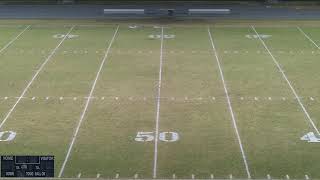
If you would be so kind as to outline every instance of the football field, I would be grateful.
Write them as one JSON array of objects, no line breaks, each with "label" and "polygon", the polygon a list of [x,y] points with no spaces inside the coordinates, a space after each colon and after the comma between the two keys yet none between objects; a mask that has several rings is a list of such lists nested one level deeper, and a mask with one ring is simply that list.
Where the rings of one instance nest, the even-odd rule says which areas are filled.
[{"label": "football field", "polygon": [[320,35],[319,26],[285,24],[281,26],[263,25],[240,25],[236,23],[221,26],[210,24],[182,25],[164,24],[160,25],[142,24],[79,24],[75,25],[39,24],[4,24],[0,25],[0,155],[55,155],[55,176],[59,178],[83,178],[148,179],[152,178],[165,179],[273,179],[303,179],[320,178],[320,80]]}]

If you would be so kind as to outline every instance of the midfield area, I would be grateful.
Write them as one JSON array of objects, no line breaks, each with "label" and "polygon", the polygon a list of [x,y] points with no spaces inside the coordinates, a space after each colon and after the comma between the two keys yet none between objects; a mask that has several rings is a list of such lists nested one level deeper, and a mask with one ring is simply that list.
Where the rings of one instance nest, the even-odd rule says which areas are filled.
[{"label": "midfield area", "polygon": [[319,165],[320,136],[318,128],[320,121],[320,84],[319,58],[320,54],[320,33],[316,26],[240,26],[235,23],[223,26],[181,25],[140,25],[124,24],[118,25],[59,25],[55,24],[19,25],[0,24],[0,155],[55,155],[55,177],[78,178],[194,178],[206,179],[215,178],[282,178],[299,179],[320,178]]}]

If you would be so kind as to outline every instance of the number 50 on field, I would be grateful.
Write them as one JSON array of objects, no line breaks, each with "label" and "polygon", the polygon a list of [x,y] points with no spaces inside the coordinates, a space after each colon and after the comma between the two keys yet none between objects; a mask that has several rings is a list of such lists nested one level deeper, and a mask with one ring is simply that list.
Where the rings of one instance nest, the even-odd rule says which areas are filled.
[{"label": "number 50 on field", "polygon": [[[176,132],[161,132],[158,137],[160,141],[169,142],[174,142],[178,140],[179,140],[179,134]],[[155,133],[153,132],[138,132],[135,138],[135,141],[141,142],[145,142],[154,141],[155,137]]]}]

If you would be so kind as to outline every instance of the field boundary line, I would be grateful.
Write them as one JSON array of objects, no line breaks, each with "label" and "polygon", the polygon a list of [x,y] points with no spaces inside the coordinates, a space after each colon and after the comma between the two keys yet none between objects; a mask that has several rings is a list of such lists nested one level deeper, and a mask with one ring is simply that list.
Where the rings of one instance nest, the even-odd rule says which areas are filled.
[{"label": "field boundary line", "polygon": [[[117,178],[119,179],[110,178],[98,177],[100,178],[94,177],[84,177],[76,178],[78,177],[71,178],[73,177],[64,178],[60,177],[62,178],[54,177],[55,178],[49,177],[43,178],[37,177],[39,178],[34,178],[32,179],[39,180],[130,180],[134,179],[132,177],[124,178]],[[23,177],[19,178],[15,177],[6,178],[2,177],[0,177],[0,180],[29,180],[32,178]],[[215,178],[213,179],[209,178],[205,178],[200,180],[230,180],[230,178]],[[193,180],[190,178],[177,178],[173,180]],[[155,179],[149,178],[139,178],[136,180],[153,180]],[[232,180],[248,180],[248,179],[240,178],[234,178],[234,176]],[[283,180],[283,178],[272,178],[272,180]],[[170,179],[159,178],[161,179],[156,179],[159,180],[168,180]],[[251,180],[266,180],[264,179],[250,179]],[[302,180],[307,180],[305,179],[299,179]],[[297,180],[299,180],[298,178]]]},{"label": "field boundary line", "polygon": [[308,40],[312,43],[320,50],[320,47],[314,42],[310,36],[309,36],[298,26],[297,28]]},{"label": "field boundary line", "polygon": [[225,81],[222,68],[220,62],[218,54],[215,47],[213,39],[211,34],[210,27],[208,27],[208,32],[210,40],[212,46],[212,50],[215,56],[216,61],[219,69],[220,75],[224,89],[225,95],[227,100],[228,106],[232,120],[234,129],[238,140],[239,145],[243,160],[247,175],[248,179],[251,179],[251,175],[247,161],[247,160],[242,143],[239,131],[238,130],[236,119],[234,114],[231,102],[229,95],[228,89]]},{"label": "field boundary line", "polygon": [[157,98],[156,116],[155,134],[154,153],[154,159],[153,174],[153,178],[156,178],[157,176],[157,168],[158,150],[158,138],[159,128],[160,110],[160,104],[161,92],[162,74],[163,56],[163,43],[164,29],[162,26],[161,31],[161,36],[160,53],[160,59],[159,73],[158,86],[157,95],[156,100]]},{"label": "field boundary line", "polygon": [[296,99],[304,113],[307,118],[314,129],[319,136],[320,134],[320,133],[314,122],[311,118],[311,117],[305,107],[301,101],[301,100],[296,91],[293,87],[291,83],[284,72],[279,63],[276,59],[271,52],[268,47],[262,39],[259,34],[256,30],[254,26],[251,26],[251,27],[256,34],[258,38],[264,47],[267,51],[270,56],[285,80],[289,86],[292,92],[296,98]]},{"label": "field boundary line", "polygon": [[22,30],[19,34],[8,42],[4,47],[0,49],[0,54],[6,49],[14,42],[27,30],[32,26],[30,25],[27,26],[27,27]]},{"label": "field boundary line", "polygon": [[[78,134],[79,130],[84,119],[85,113],[86,115],[87,110],[92,98],[87,98],[84,109],[83,110],[79,119],[79,122],[75,130],[71,141],[65,158],[61,168],[58,176],[59,178],[61,177],[63,173],[67,162],[70,156],[73,146]],[[92,97],[94,91],[98,80],[103,67],[107,58],[109,54],[109,52],[117,34],[119,29],[119,25],[118,25],[108,46],[104,56],[102,60],[99,68],[97,72],[96,76],[94,80],[90,91],[88,97]]]},{"label": "field boundary line", "polygon": [[6,115],[4,119],[2,121],[0,125],[0,130],[4,124],[10,116],[12,112],[13,112],[15,108],[21,100],[25,95],[28,90],[36,78],[42,70],[49,60],[50,60],[57,50],[65,40],[67,37],[71,32],[74,28],[76,26],[72,26],[69,30],[67,34],[59,43],[51,52],[49,55],[41,65],[40,67],[33,76],[32,78],[27,85],[15,103]]}]

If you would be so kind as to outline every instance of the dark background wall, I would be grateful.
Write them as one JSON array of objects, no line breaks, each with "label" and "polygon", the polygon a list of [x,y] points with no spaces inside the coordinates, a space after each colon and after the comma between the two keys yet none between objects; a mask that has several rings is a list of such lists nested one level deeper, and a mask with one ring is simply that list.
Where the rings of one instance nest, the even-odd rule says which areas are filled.
[{"label": "dark background wall", "polygon": [[74,4],[108,4],[113,3],[134,2],[159,2],[163,1],[170,2],[188,1],[199,2],[206,2],[219,3],[217,4],[224,3],[242,3],[240,4],[247,3],[292,3],[303,4],[305,3],[320,4],[320,1],[314,0],[0,0],[0,5],[11,4],[69,4],[67,3]]}]

